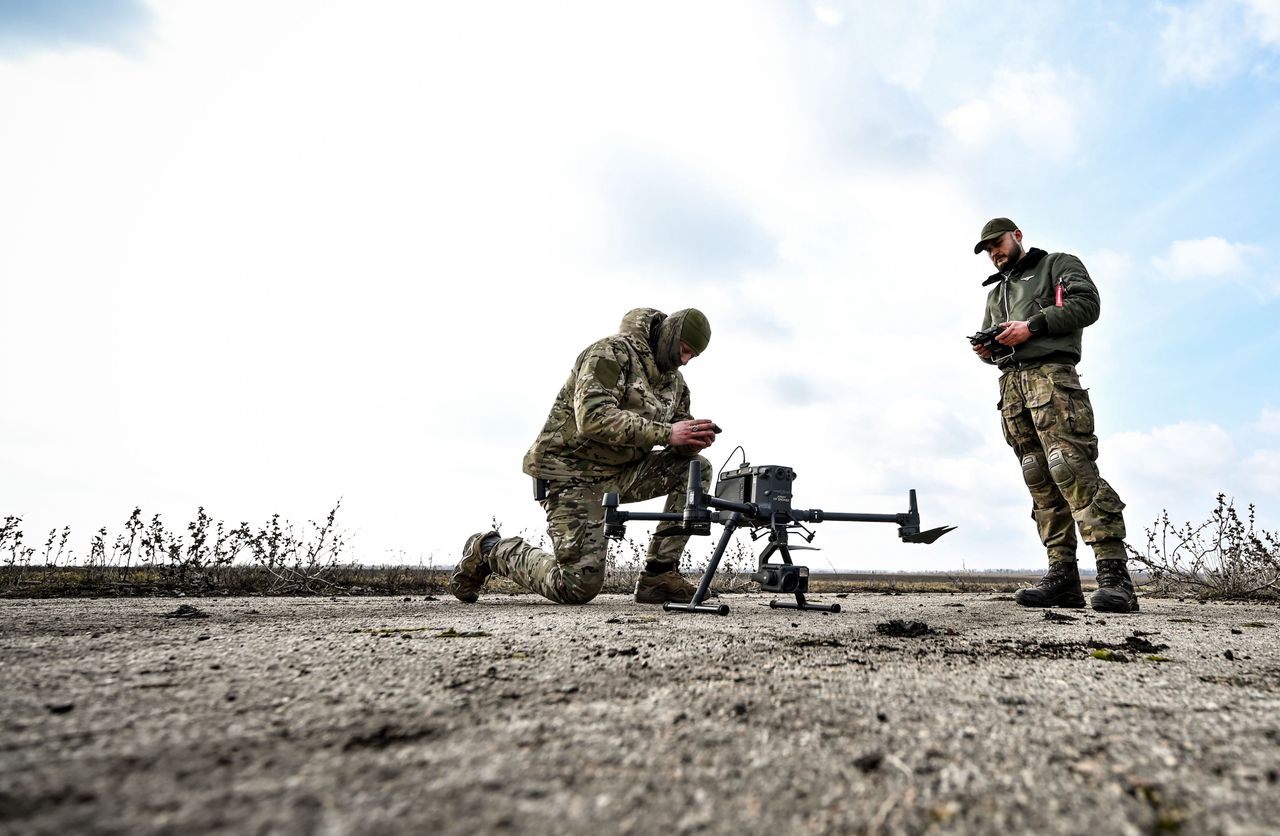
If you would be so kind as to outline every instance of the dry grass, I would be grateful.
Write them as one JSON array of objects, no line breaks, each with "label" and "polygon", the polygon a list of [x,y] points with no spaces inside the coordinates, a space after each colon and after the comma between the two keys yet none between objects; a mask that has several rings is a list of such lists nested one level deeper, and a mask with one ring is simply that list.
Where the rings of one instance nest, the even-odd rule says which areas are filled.
[{"label": "dry grass", "polygon": [[57,567],[0,567],[0,598],[169,596],[356,595],[447,595],[448,569],[424,567],[368,567],[352,564],[332,566],[320,579],[301,576],[290,582],[288,573],[270,572],[264,567],[251,565],[231,565],[204,572],[188,572],[181,577],[164,567],[123,570],[112,567],[61,566]]},{"label": "dry grass", "polygon": [[[70,530],[52,530],[39,546],[28,545],[17,516],[0,520],[0,598],[206,595],[445,595],[452,566],[364,565],[346,559],[346,538],[336,523],[340,502],[321,520],[298,527],[275,515],[259,527],[243,522],[233,526],[213,519],[201,507],[193,520],[173,531],[156,515],[147,522],[136,508],[114,539],[104,526],[95,533],[86,552],[78,555],[70,544]],[[809,589],[816,594],[842,593],[977,592],[1008,593],[1037,581],[1040,572],[959,572],[941,573],[813,573]],[[629,594],[646,559],[646,543],[627,539],[609,545],[604,593]],[[750,578],[758,559],[748,544],[732,542],[711,584],[715,592],[747,592],[756,589]],[[709,547],[699,560],[686,550],[681,565],[690,581],[701,577],[711,556]],[[523,591],[514,584],[495,576],[486,587],[490,594],[515,594]],[[546,547],[539,536],[517,532],[536,544]]]}]

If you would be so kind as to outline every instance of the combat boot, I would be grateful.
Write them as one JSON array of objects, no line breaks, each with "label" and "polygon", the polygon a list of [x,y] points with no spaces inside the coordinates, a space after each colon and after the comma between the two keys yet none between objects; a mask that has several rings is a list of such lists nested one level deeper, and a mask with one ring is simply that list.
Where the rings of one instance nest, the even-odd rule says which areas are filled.
[{"label": "combat boot", "polygon": [[1121,613],[1138,612],[1139,606],[1134,585],[1128,572],[1125,559],[1100,559],[1096,560],[1098,589],[1091,597],[1091,605],[1096,611]]},{"label": "combat boot", "polygon": [[449,579],[449,590],[457,598],[466,603],[473,603],[477,601],[479,592],[493,570],[486,557],[501,538],[497,531],[474,533],[464,544],[462,559],[458,563]]},{"label": "combat boot", "polygon": [[[696,592],[697,586],[688,582],[676,568],[661,573],[651,574],[643,570],[637,581],[634,597],[636,603],[647,604],[661,604],[666,602],[689,603]],[[713,597],[708,590],[708,598]]]},{"label": "combat boot", "polygon": [[1046,575],[1033,587],[1018,590],[1015,594],[1016,603],[1025,607],[1045,608],[1050,607],[1073,608],[1083,608],[1085,604],[1076,561],[1052,561]]}]

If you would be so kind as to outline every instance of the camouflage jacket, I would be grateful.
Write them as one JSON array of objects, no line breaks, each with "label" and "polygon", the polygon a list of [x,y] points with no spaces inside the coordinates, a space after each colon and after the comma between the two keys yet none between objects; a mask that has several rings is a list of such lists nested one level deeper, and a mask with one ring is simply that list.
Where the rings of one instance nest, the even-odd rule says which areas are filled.
[{"label": "camouflage jacket", "polygon": [[579,355],[569,377],[557,395],[544,426],[524,459],[523,470],[532,476],[555,480],[579,478],[610,478],[645,457],[653,447],[668,444],[673,422],[691,419],[689,390],[679,369],[664,374],[657,368],[650,342],[650,329],[666,315],[652,308],[637,308],[625,314],[618,334],[594,342]]},{"label": "camouflage jacket", "polygon": [[[1075,255],[1047,252],[1033,247],[1008,273],[996,273],[982,283],[993,286],[989,292],[982,329],[1003,321],[1029,321],[1035,333],[1028,341],[1015,347],[1013,354],[994,361],[1003,371],[1047,363],[1077,364],[1081,356],[1083,329],[1098,320],[1100,313],[1100,299],[1098,291],[1081,261]],[[1062,285],[1062,306],[1057,305],[1058,285]]]}]

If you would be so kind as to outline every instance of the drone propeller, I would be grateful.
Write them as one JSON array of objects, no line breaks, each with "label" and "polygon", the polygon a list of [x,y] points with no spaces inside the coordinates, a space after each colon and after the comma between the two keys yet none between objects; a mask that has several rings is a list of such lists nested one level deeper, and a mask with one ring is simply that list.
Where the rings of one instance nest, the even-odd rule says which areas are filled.
[{"label": "drone propeller", "polygon": [[943,526],[911,534],[905,534],[901,535],[902,541],[908,543],[931,544],[947,533],[955,529],[957,526]]}]

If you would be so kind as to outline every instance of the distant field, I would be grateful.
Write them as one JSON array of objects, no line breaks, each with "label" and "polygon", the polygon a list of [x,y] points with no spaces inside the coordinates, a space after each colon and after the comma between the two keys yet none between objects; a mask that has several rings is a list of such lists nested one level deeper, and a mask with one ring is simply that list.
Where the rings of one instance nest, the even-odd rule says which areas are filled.
[{"label": "distant field", "polygon": [[818,577],[825,581],[867,583],[882,582],[905,583],[929,583],[943,581],[961,580],[968,582],[999,584],[1014,581],[1020,582],[1030,579],[1037,580],[1043,575],[1042,571],[1027,570],[992,572],[974,572],[966,571],[942,572],[820,572],[811,570],[811,578]]},{"label": "distant field", "polygon": [[[258,566],[235,565],[181,572],[168,567],[135,568],[59,566],[0,566],[0,598],[95,597],[125,597],[181,594],[201,596],[249,595],[446,595],[450,567],[389,566],[385,567],[336,566],[306,575],[272,572]],[[905,592],[1009,592],[1034,583],[1042,574],[1037,570],[989,572],[812,572],[809,580],[812,592],[900,591]],[[611,568],[605,584],[604,593],[630,593],[635,583],[635,568]],[[719,573],[712,587],[718,591],[745,592],[755,588],[745,571]],[[492,578],[486,588],[490,593],[513,594],[522,590],[504,579]],[[1092,572],[1083,572],[1086,589],[1091,587]]]},{"label": "distant field", "polygon": [[810,572],[810,588],[818,592],[866,591],[893,590],[917,592],[947,592],[1012,591],[1035,582],[1042,573],[987,573],[965,572],[944,573],[930,572],[870,572],[826,573]]}]

